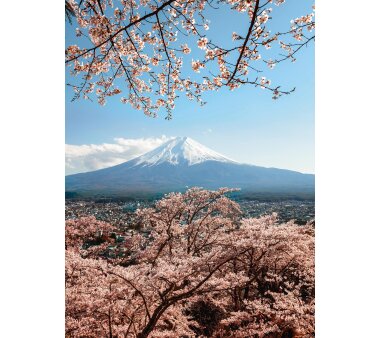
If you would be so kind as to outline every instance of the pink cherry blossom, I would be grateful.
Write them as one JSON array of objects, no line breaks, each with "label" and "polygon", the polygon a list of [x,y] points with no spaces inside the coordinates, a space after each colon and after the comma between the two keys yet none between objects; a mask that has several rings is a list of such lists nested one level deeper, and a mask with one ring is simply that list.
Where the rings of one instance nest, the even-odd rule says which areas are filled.
[{"label": "pink cherry blossom", "polygon": [[[217,5],[226,12],[237,11],[248,27],[247,31],[232,32],[227,36],[232,36],[231,44],[225,46],[206,35],[213,22],[208,18],[214,9],[212,4],[204,0],[187,1],[183,0],[167,0],[158,3],[150,0],[135,1],[117,0],[87,0],[83,1],[69,0],[68,4],[75,15],[77,43],[66,47],[66,64],[69,68],[71,76],[79,78],[76,84],[69,84],[74,90],[74,99],[95,97],[99,104],[104,105],[111,96],[122,95],[121,102],[130,104],[133,108],[142,110],[148,116],[156,116],[161,107],[165,107],[169,118],[171,118],[175,100],[183,94],[203,105],[202,94],[206,91],[217,90],[221,87],[225,86],[231,89],[250,84],[256,87],[261,85],[255,73],[267,71],[267,65],[273,68],[275,64],[288,60],[295,61],[295,54],[314,40],[315,18],[313,11],[293,19],[288,30],[271,32],[271,21],[281,15],[282,7],[286,6],[285,0],[267,1],[255,0],[251,1],[229,0],[220,0]],[[276,98],[290,93],[294,90],[279,90],[280,87],[267,84],[266,87]],[[205,51],[203,60],[196,54],[197,61],[191,61],[190,54],[195,53],[198,48]],[[171,103],[163,106],[158,100],[162,98]],[[194,72],[187,73],[187,66],[191,66]],[[279,43],[280,49],[274,48]],[[273,11],[273,3],[277,6]]]},{"label": "pink cherry blossom", "polygon": [[[291,222],[283,224],[278,223],[276,214],[254,219],[243,219],[238,204],[225,196],[232,190],[224,188],[214,191],[193,188],[184,193],[171,193],[156,203],[154,207],[138,209],[134,217],[135,226],[126,232],[91,217],[66,221],[66,337],[184,337],[314,337],[314,229],[312,225],[299,226]],[[116,241],[117,236],[122,236],[124,241]]]}]

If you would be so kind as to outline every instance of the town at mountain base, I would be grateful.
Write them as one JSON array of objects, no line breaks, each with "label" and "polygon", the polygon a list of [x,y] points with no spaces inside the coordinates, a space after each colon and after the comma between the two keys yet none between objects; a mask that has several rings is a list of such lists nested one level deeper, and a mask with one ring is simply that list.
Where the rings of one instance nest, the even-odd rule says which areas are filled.
[{"label": "town at mountain base", "polygon": [[187,137],[178,137],[170,140],[153,150],[136,158],[115,166],[94,171],[66,176],[66,188],[67,196],[90,196],[149,197],[173,191],[184,191],[190,187],[197,186],[209,189],[216,189],[220,187],[227,187],[240,189],[239,195],[243,197],[262,196],[269,196],[281,198],[301,198],[314,199],[314,175],[301,173],[283,169],[269,168],[236,162],[214,151]]}]

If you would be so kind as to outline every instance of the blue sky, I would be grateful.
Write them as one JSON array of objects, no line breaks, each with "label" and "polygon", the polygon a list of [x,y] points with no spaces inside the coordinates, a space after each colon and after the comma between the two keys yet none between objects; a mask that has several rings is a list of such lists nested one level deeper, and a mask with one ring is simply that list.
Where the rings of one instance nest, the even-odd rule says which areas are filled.
[{"label": "blue sky", "polygon": [[[73,93],[70,87],[66,87],[66,144],[79,146],[90,145],[115,144],[115,138],[132,139],[157,138],[163,136],[188,136],[209,147],[237,161],[270,167],[284,168],[309,173],[314,173],[314,42],[299,53],[295,63],[285,62],[264,74],[275,84],[281,84],[283,89],[297,88],[295,92],[278,100],[272,100],[270,92],[247,85],[234,91],[225,90],[207,93],[204,97],[207,104],[201,108],[197,103],[183,99],[177,100],[172,121],[165,120],[165,111],[155,119],[147,117],[140,111],[133,110],[129,105],[121,105],[119,96],[108,100],[105,106],[86,100],[71,101]],[[235,31],[242,34],[246,31],[248,24],[246,16],[239,14],[233,15],[223,10],[210,12],[210,36],[216,39],[222,44],[230,44],[230,36],[223,33]],[[288,0],[285,5],[273,10],[272,30],[289,27],[290,19],[309,13],[313,2],[307,1]],[[75,26],[66,25],[66,45],[77,43],[74,34]],[[67,74],[66,82],[73,82],[72,78]],[[70,173],[80,171],[74,168]]]}]

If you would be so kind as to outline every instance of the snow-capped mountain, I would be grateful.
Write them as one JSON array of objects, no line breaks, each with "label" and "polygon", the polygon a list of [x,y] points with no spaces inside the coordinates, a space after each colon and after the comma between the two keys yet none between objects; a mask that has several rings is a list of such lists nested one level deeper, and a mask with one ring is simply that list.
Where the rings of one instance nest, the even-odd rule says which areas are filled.
[{"label": "snow-capped mountain", "polygon": [[181,191],[192,186],[199,186],[210,189],[215,189],[221,187],[241,188],[243,192],[266,193],[274,194],[279,193],[314,193],[314,175],[298,173],[294,171],[272,168],[267,168],[246,164],[239,163],[228,158],[187,137],[178,137],[168,141],[155,149],[136,158],[112,167],[85,173],[66,176],[66,191],[84,194],[119,195],[135,197],[164,193],[172,191]]},{"label": "snow-capped mountain", "polygon": [[178,137],[168,141],[162,145],[145,154],[144,154],[137,158],[136,165],[150,166],[168,163],[173,165],[186,164],[190,166],[207,161],[214,161],[236,163],[224,156],[208,148],[188,137]]}]

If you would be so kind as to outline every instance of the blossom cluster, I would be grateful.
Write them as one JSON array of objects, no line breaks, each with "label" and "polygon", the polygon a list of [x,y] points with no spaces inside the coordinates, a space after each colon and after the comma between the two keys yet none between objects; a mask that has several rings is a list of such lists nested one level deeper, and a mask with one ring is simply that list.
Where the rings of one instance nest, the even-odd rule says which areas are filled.
[{"label": "blossom cluster", "polygon": [[[285,1],[262,1],[220,0],[219,5],[242,14],[249,23],[249,31],[238,33],[232,32],[233,47],[222,46],[212,40],[207,36],[211,21],[205,16],[214,8],[208,0],[169,0],[158,2],[148,0],[140,1],[87,0],[83,1],[69,0],[77,21],[76,34],[78,41],[83,47],[74,44],[66,48],[66,63],[70,68],[72,76],[81,76],[81,82],[74,85],[75,98],[91,99],[94,94],[99,104],[104,105],[108,97],[120,94],[122,103],[126,103],[150,116],[155,116],[162,106],[166,109],[170,118],[175,105],[175,100],[182,94],[203,104],[202,93],[225,86],[232,90],[246,84],[261,86],[260,80],[249,78],[250,73],[259,71],[260,63],[267,63],[271,70],[275,64],[288,59],[295,61],[294,55],[302,47],[314,39],[312,32],[315,26],[314,13],[304,15],[291,21],[290,29],[285,32],[271,32],[270,25],[272,18],[272,5],[281,6]],[[282,50],[288,53],[284,56],[273,50],[272,57],[266,57],[266,50],[273,49],[273,43],[278,43]],[[190,61],[185,57],[197,49],[205,56]],[[276,98],[291,91],[283,91],[276,87],[264,87],[273,92]],[[186,72],[186,64],[190,65],[194,73]]]},{"label": "blossom cluster", "polygon": [[[68,221],[66,229],[67,246],[66,253],[66,337],[231,337],[312,337],[314,333],[314,229],[312,225],[299,226],[291,222],[279,225],[276,215],[270,215],[255,219],[242,219],[239,205],[226,196],[230,189],[211,191],[193,188],[184,193],[172,193],[156,203],[155,207],[138,209],[134,218],[143,232],[137,233],[127,241],[116,245],[110,238],[115,229],[93,218]],[[97,242],[101,232],[106,239]],[[111,250],[117,250],[117,255],[110,255]]]}]

